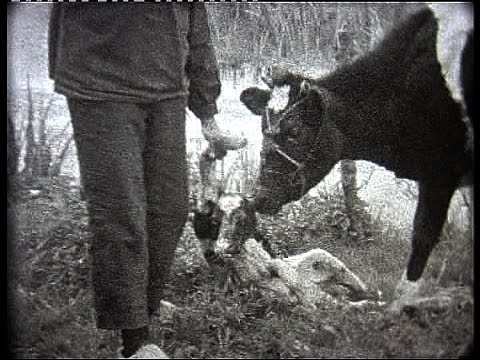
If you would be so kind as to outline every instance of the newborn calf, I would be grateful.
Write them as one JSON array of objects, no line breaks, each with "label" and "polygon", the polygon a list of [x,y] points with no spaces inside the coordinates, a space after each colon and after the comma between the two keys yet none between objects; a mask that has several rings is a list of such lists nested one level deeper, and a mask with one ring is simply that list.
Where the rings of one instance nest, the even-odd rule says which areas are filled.
[{"label": "newborn calf", "polygon": [[264,250],[268,252],[270,256],[275,257],[269,243],[257,229],[257,221],[254,207],[253,200],[232,194],[222,194],[217,203],[212,200],[207,200],[200,209],[194,211],[193,227],[196,235],[202,245],[204,255],[206,260],[210,265],[215,262],[222,262],[227,257],[232,257],[239,253],[246,240],[252,238],[261,244]]}]

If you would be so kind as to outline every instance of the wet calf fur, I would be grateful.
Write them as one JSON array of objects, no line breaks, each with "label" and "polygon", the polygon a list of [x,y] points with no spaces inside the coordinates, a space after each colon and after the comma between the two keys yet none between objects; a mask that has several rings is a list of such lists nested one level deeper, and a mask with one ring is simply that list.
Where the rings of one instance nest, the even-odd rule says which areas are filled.
[{"label": "wet calf fur", "polygon": [[[392,171],[399,177],[418,181],[419,196],[414,222],[411,253],[407,269],[407,279],[414,282],[420,278],[433,248],[438,241],[452,195],[463,179],[472,173],[472,149],[467,146],[467,128],[462,105],[453,99],[444,79],[437,57],[436,46],[438,24],[431,9],[425,9],[411,15],[391,32],[375,49],[351,64],[339,68],[331,74],[319,79],[312,79],[285,71],[273,72],[269,81],[270,91],[252,87],[243,91],[239,99],[255,114],[262,115],[263,138],[260,173],[256,196],[257,212],[275,214],[285,204],[299,199],[323,179],[340,160],[347,159],[369,161]],[[469,115],[472,87],[473,56],[468,42],[462,62],[462,78]],[[284,109],[273,110],[268,107],[274,87],[289,87],[288,103]]]},{"label": "wet calf fur", "polygon": [[[228,254],[235,255],[239,253],[245,241],[252,238],[259,242],[272,258],[275,257],[268,241],[257,229],[257,221],[255,212],[254,203],[250,200],[239,196],[235,196],[232,202],[235,206],[228,208],[223,206],[221,197],[217,202],[208,199],[201,208],[194,211],[193,225],[196,236],[200,240],[206,261],[210,264],[222,262],[222,255]],[[220,239],[221,245],[217,244]],[[225,254],[218,254],[222,252]]]},{"label": "wet calf fur", "polygon": [[202,245],[204,256],[208,263],[214,261],[215,255],[214,247],[215,243],[218,238],[224,214],[224,213],[217,204],[211,200],[207,200],[202,209],[195,209],[194,212],[193,225],[195,234],[200,241]]}]

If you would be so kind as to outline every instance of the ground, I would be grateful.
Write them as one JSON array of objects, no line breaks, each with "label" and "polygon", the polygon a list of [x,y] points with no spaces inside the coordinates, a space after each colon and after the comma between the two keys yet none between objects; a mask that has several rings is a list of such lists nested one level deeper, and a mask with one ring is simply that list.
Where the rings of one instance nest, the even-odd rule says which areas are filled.
[{"label": "ground", "polygon": [[[220,290],[216,278],[205,265],[190,223],[187,223],[177,254],[172,277],[167,288],[165,299],[179,307],[172,316],[154,318],[152,339],[172,357],[284,358],[289,357],[456,357],[473,335],[473,307],[468,304],[439,312],[405,313],[397,317],[386,314],[384,307],[373,305],[363,309],[333,307],[313,311],[265,300],[257,289],[234,289],[227,293]],[[9,283],[15,302],[8,310],[14,325],[11,338],[15,356],[26,358],[51,357],[116,357],[119,346],[118,333],[95,329],[89,273],[87,213],[77,191],[69,189],[67,185],[59,184],[35,199],[26,192],[21,193],[17,207],[19,234],[16,245],[18,254],[18,279]],[[395,229],[384,225],[365,212],[363,234],[351,234],[343,214],[341,197],[333,194],[328,201],[321,197],[306,197],[300,202],[288,205],[277,217],[260,217],[260,228],[272,242],[275,251],[282,256],[321,247],[329,251],[341,260],[373,289],[381,291],[383,300],[391,301],[394,287],[401,275],[409,250],[408,243]],[[449,224],[444,230],[443,242],[435,251],[426,272],[427,279],[444,286],[472,283],[471,237]]]}]

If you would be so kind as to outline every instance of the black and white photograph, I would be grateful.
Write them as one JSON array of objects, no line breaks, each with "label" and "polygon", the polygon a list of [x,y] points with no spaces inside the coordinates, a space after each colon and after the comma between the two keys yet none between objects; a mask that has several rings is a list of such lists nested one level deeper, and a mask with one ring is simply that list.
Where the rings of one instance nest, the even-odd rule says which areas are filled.
[{"label": "black and white photograph", "polygon": [[7,2],[7,340],[9,357],[18,358],[269,358],[469,358],[474,356],[474,2],[450,2],[166,1],[82,1],[40,2],[19,0]]}]

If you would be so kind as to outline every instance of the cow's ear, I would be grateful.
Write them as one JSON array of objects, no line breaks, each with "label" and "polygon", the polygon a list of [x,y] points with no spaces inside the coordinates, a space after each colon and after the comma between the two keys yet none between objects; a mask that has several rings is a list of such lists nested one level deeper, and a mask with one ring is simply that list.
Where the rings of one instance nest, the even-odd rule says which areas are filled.
[{"label": "cow's ear", "polygon": [[250,87],[250,88],[243,90],[240,96],[241,101],[253,114],[258,115],[262,115],[271,97],[271,90],[265,90],[255,87]]},{"label": "cow's ear", "polygon": [[287,85],[294,88],[299,88],[301,82],[305,79],[304,75],[298,72],[294,72],[287,69],[281,66],[276,65],[270,68],[267,72],[266,77],[271,79],[270,83],[272,88],[275,87],[281,87]]}]

